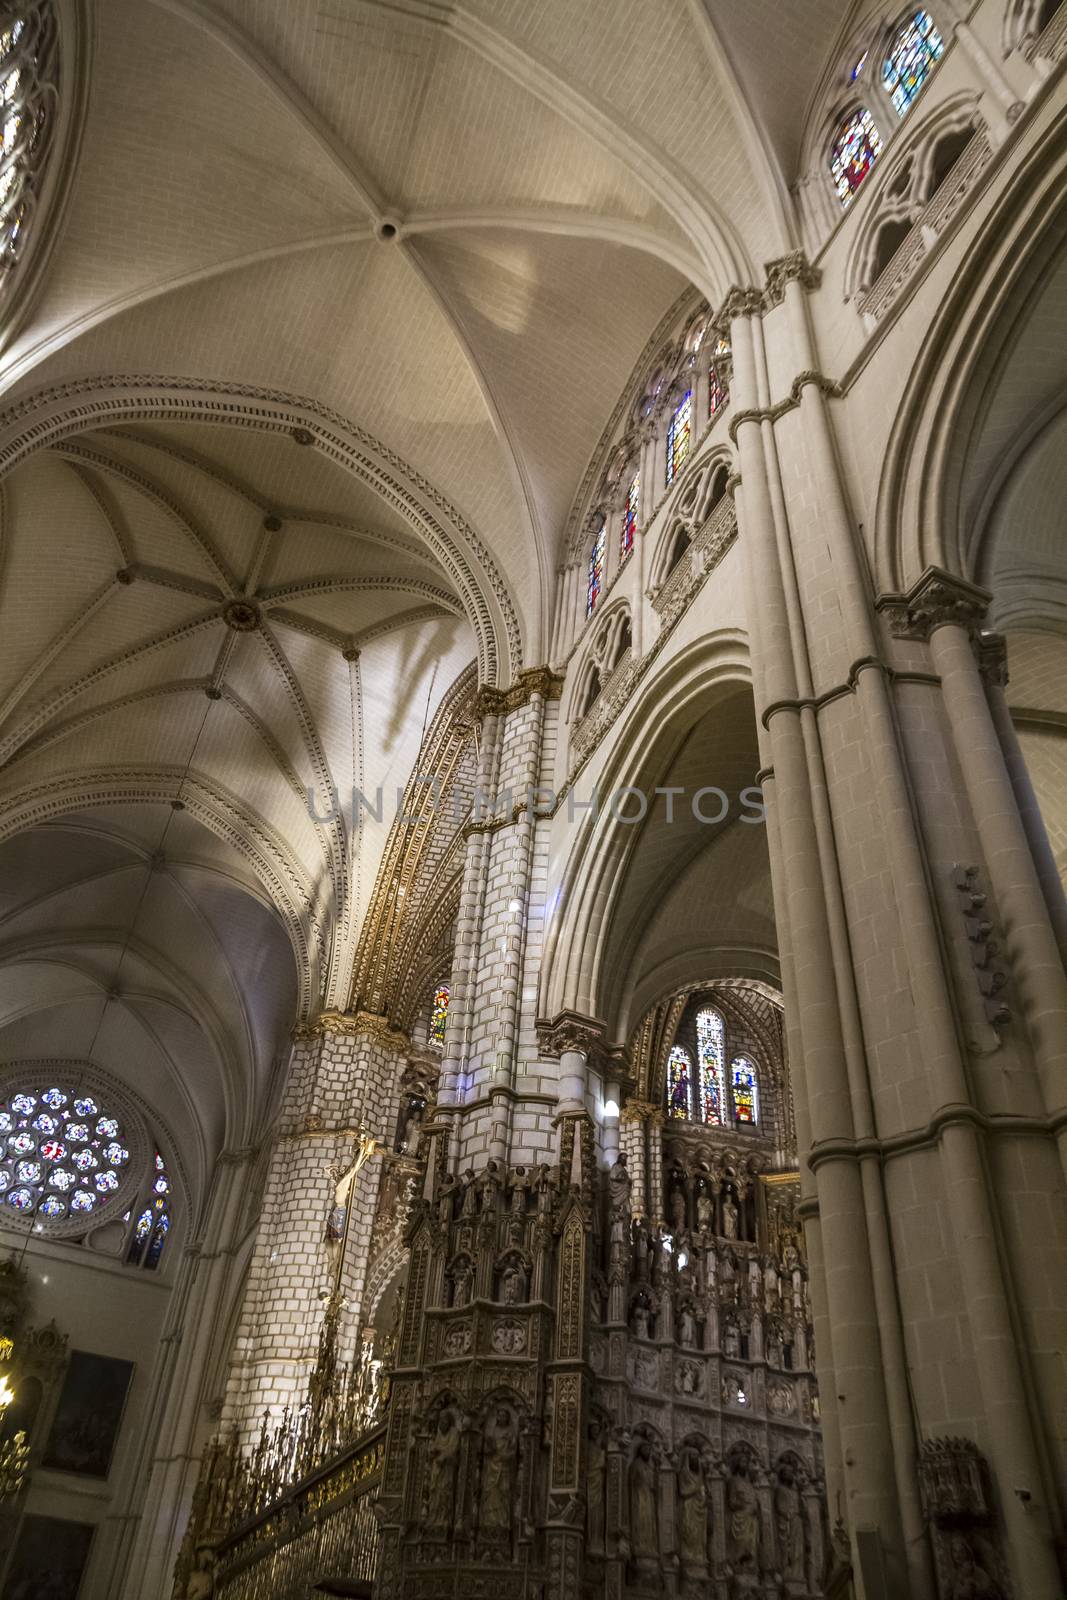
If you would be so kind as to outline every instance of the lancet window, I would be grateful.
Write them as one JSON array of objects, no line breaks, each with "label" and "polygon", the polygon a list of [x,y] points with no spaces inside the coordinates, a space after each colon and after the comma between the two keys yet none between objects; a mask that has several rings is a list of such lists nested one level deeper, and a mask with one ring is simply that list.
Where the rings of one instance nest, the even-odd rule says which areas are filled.
[{"label": "lancet window", "polygon": [[688,390],[674,412],[668,427],[667,445],[666,481],[668,486],[673,482],[689,453],[692,440],[692,392]]},{"label": "lancet window", "polygon": [[626,557],[632,549],[636,530],[640,496],[640,475],[637,471],[631,480],[624,503],[620,541],[620,551],[622,558]]},{"label": "lancet window", "polygon": [[431,1042],[444,1046],[448,1010],[450,999],[450,985],[443,983],[436,988],[432,1001],[429,1031]]},{"label": "lancet window", "polygon": [[830,153],[830,166],[836,188],[842,205],[847,207],[883,149],[882,137],[869,110],[864,107],[857,107],[848,114],[841,124]]},{"label": "lancet window", "polygon": [[587,596],[586,617],[591,616],[602,593],[604,583],[606,554],[607,530],[606,523],[602,523],[596,536],[590,553]]},{"label": "lancet window", "polygon": [[675,1044],[668,1058],[667,1085],[667,1110],[671,1119],[692,1120],[692,1099],[693,1077],[692,1062],[688,1052],[684,1047]]},{"label": "lancet window", "polygon": [[929,12],[920,9],[915,12],[901,28],[883,67],[883,82],[899,116],[903,116],[909,108],[929,74],[943,53],[945,44]]},{"label": "lancet window", "polygon": [[725,1118],[724,1025],[722,1015],[716,1010],[709,1008],[698,1013],[696,1020],[700,1080],[700,1121],[710,1125],[724,1125]]}]

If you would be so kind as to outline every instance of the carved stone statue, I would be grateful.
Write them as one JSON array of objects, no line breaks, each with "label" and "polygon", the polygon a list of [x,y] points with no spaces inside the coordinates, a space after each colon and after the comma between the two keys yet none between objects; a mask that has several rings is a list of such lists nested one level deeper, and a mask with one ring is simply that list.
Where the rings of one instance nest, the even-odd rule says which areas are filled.
[{"label": "carved stone statue", "polygon": [[713,1202],[706,1190],[702,1189],[697,1195],[696,1206],[697,1229],[701,1232],[709,1232],[713,1225]]},{"label": "carved stone statue", "polygon": [[784,1580],[803,1584],[805,1579],[805,1537],[802,1502],[792,1467],[784,1464],[780,1469],[774,1496],[774,1503],[777,1526],[780,1561]]},{"label": "carved stone statue", "polygon": [[465,1260],[460,1260],[453,1269],[453,1292],[452,1303],[454,1307],[465,1307],[469,1302],[471,1293],[473,1277],[473,1267]]},{"label": "carved stone statue", "polygon": [[659,1557],[659,1547],[656,1484],[657,1471],[649,1442],[643,1438],[638,1445],[630,1466],[629,1492],[630,1512],[630,1539],[633,1558],[639,1563],[655,1563]]},{"label": "carved stone statue", "polygon": [[687,1305],[681,1311],[679,1328],[680,1332],[680,1340],[683,1346],[692,1347],[696,1344],[696,1320],[692,1308]]},{"label": "carved stone statue", "polygon": [[780,1292],[778,1273],[774,1262],[768,1258],[764,1267],[764,1298],[765,1310],[769,1313],[773,1312],[777,1305]]},{"label": "carved stone statue", "polygon": [[610,1239],[613,1244],[629,1244],[631,1209],[631,1180],[626,1165],[626,1156],[621,1152],[608,1174],[610,1227]]},{"label": "carved stone statue", "polygon": [[473,1169],[467,1169],[463,1175],[464,1186],[461,1210],[461,1216],[470,1217],[475,1215],[477,1206],[477,1199],[476,1176]]},{"label": "carved stone statue", "polygon": [[734,1468],[727,1487],[728,1535],[728,1557],[734,1565],[753,1571],[758,1569],[761,1528],[758,1494],[745,1461],[740,1461]]},{"label": "carved stone statue", "polygon": [[650,1317],[648,1309],[639,1302],[634,1306],[632,1314],[632,1330],[635,1338],[648,1340],[651,1336],[650,1329]]},{"label": "carved stone statue", "polygon": [[455,1520],[455,1496],[456,1474],[461,1437],[455,1414],[446,1408],[439,1417],[435,1431],[428,1444],[428,1465],[424,1523],[430,1535],[439,1538],[447,1538],[451,1536]]},{"label": "carved stone statue", "polygon": [[680,1547],[683,1563],[689,1568],[705,1568],[707,1563],[708,1516],[708,1490],[700,1454],[693,1447],[682,1451],[678,1480],[680,1507]]},{"label": "carved stone statue", "polygon": [[604,1551],[605,1518],[606,1454],[602,1440],[602,1428],[599,1420],[593,1419],[589,1426],[588,1459],[586,1485],[586,1529],[589,1549],[592,1554],[602,1555]]},{"label": "carved stone statue", "polygon": [[481,1538],[504,1543],[510,1539],[514,1509],[514,1485],[518,1447],[518,1423],[507,1406],[499,1406],[484,1433],[479,1508],[479,1531]]},{"label": "carved stone statue", "polygon": [[212,1545],[199,1545],[195,1553],[193,1569],[188,1579],[184,1593],[184,1600],[211,1600],[215,1592],[215,1584],[214,1575],[216,1563],[216,1552]]},{"label": "carved stone statue", "polygon": [[687,1225],[687,1210],[685,1191],[677,1186],[672,1189],[669,1204],[669,1212],[671,1227],[675,1234],[684,1231]]},{"label": "carved stone statue", "polygon": [[415,1102],[411,1107],[405,1121],[400,1146],[401,1150],[409,1155],[414,1155],[417,1149],[421,1128],[423,1112],[421,1107]]},{"label": "carved stone statue", "polygon": [[961,1535],[955,1535],[952,1540],[949,1549],[953,1569],[952,1576],[951,1600],[1003,1600],[1003,1592],[1000,1586],[988,1573],[978,1560],[968,1540]]},{"label": "carved stone statue", "polygon": [[512,1261],[504,1270],[501,1277],[501,1299],[504,1304],[513,1305],[521,1303],[525,1299],[526,1275],[522,1267]]},{"label": "carved stone statue", "polygon": [[727,1320],[723,1327],[722,1336],[722,1347],[725,1354],[729,1357],[739,1359],[741,1354],[739,1329],[732,1320]]},{"label": "carved stone statue", "polygon": [[738,1238],[739,1209],[728,1192],[723,1203],[723,1231],[725,1238],[733,1240]]}]

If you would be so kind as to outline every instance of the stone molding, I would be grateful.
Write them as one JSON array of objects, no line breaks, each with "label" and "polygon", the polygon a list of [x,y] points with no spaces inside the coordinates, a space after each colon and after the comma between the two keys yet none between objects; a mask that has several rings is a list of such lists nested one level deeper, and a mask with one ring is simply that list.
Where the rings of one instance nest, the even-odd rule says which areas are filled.
[{"label": "stone molding", "polygon": [[733,285],[726,293],[711,323],[711,330],[719,337],[729,340],[730,334],[730,324],[736,317],[760,315],[764,307],[764,297],[762,291],[752,286]]},{"label": "stone molding", "polygon": [[1007,641],[1002,633],[982,630],[978,633],[976,644],[979,674],[988,688],[1006,689],[1009,681],[1007,650]]},{"label": "stone molding", "polygon": [[992,597],[989,592],[936,566],[929,566],[906,593],[884,593],[875,602],[876,610],[885,616],[891,635],[898,639],[926,641],[938,627],[946,625],[963,626],[972,636],[985,618]]},{"label": "stone molding", "polygon": [[803,389],[810,385],[816,386],[827,398],[839,398],[845,393],[841,383],[816,369],[805,369],[795,376],[788,397],[765,409],[755,408],[740,411],[733,417],[728,430],[731,442],[736,445],[738,429],[745,423],[769,421],[773,423],[799,406]]}]

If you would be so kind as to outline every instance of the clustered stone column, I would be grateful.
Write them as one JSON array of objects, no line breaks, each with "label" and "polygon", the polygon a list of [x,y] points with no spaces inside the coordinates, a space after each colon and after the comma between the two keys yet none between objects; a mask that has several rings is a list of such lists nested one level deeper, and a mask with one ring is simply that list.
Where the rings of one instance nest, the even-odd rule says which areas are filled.
[{"label": "clustered stone column", "polygon": [[398,1117],[400,1088],[408,1041],[382,1018],[364,1014],[326,1013],[297,1029],[282,1113],[274,1133],[260,1223],[232,1361],[223,1422],[247,1440],[257,1433],[266,1414],[276,1419],[286,1407],[301,1404],[317,1353],[324,1311],[335,1285],[340,1243],[346,1239],[342,1285],[349,1336],[358,1321],[379,1178],[379,1166],[372,1156],[353,1180],[349,1177],[364,1138],[391,1147]]},{"label": "clustered stone column", "polygon": [[[841,469],[832,413],[835,385],[819,372],[805,298],[818,279],[799,254],[772,265],[765,290],[733,290],[723,309],[734,355],[732,432],[740,457],[739,519],[749,581],[749,622],[777,925],[783,970],[820,1359],[830,1502],[845,1514],[860,1591],[933,1596],[936,1581],[918,1468],[922,1440],[969,1433],[989,1456],[996,1526],[956,1541],[958,1563],[996,1570],[1000,1539],[1019,1594],[1053,1600],[1062,1590],[1054,1549],[1063,1529],[1064,1463],[1048,1422],[1064,1405],[1059,1313],[1048,1312],[1052,1241],[1046,1219],[1065,1199],[1053,1134],[1063,1126],[1063,1052],[1067,1044],[1064,976],[1040,876],[974,657],[986,598],[949,574],[925,573],[906,594],[874,597]],[[772,392],[770,373],[795,375],[783,398]]]}]

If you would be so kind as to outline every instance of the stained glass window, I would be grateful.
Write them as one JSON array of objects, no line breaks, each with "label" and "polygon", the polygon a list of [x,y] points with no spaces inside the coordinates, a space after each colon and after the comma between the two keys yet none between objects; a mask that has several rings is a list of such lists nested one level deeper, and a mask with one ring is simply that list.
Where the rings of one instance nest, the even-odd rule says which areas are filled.
[{"label": "stained glass window", "polygon": [[48,1084],[21,1091],[0,1102],[0,1199],[16,1212],[52,1222],[87,1218],[105,1208],[122,1187],[129,1170],[130,1155],[119,1119],[102,1110],[94,1099],[78,1095],[67,1086]]},{"label": "stained glass window", "polygon": [[831,149],[830,166],[839,197],[843,206],[847,206],[883,149],[883,141],[869,110],[859,106],[844,119]]},{"label": "stained glass window", "polygon": [[443,1046],[445,1038],[445,1033],[450,995],[450,985],[441,983],[436,989],[432,1001],[430,1025],[430,1037],[433,1042]]},{"label": "stained glass window", "polygon": [[26,0],[16,8],[4,7],[5,17],[0,27],[0,273],[13,267],[18,259],[33,209],[35,186],[50,142],[56,99],[56,24],[51,0]]},{"label": "stained glass window", "polygon": [[700,1080],[700,1120],[711,1125],[721,1125],[725,1122],[724,1033],[723,1018],[719,1012],[711,1008],[700,1011],[696,1019]]},{"label": "stained glass window", "polygon": [[669,486],[673,481],[688,455],[691,443],[692,395],[690,390],[676,409],[668,427],[667,444],[666,481]]},{"label": "stained glass window", "polygon": [[757,1075],[752,1062],[747,1057],[739,1056],[734,1059],[731,1065],[732,1088],[735,1118],[737,1122],[755,1125],[759,1118],[759,1095]]},{"label": "stained glass window", "polygon": [[603,586],[606,550],[606,524],[602,524],[596,536],[590,553],[586,617],[592,614],[599,599]]},{"label": "stained glass window", "polygon": [[943,39],[934,25],[931,15],[926,10],[918,10],[900,30],[890,55],[883,64],[883,80],[899,115],[904,116],[931,70],[943,53],[944,48]]},{"label": "stained glass window", "polygon": [[156,1149],[147,1192],[143,1197],[144,1203],[131,1232],[127,1252],[127,1260],[151,1270],[157,1270],[171,1225],[170,1213],[171,1189],[163,1156]]},{"label": "stained glass window", "polygon": [[629,486],[623,510],[623,517],[621,535],[621,555],[624,557],[628,555],[633,546],[638,514],[640,490],[640,473],[635,473]]},{"label": "stained glass window", "polygon": [[688,1052],[682,1046],[674,1045],[668,1058],[667,1081],[667,1107],[669,1118],[688,1120],[692,1117],[691,1104],[692,1063]]}]

